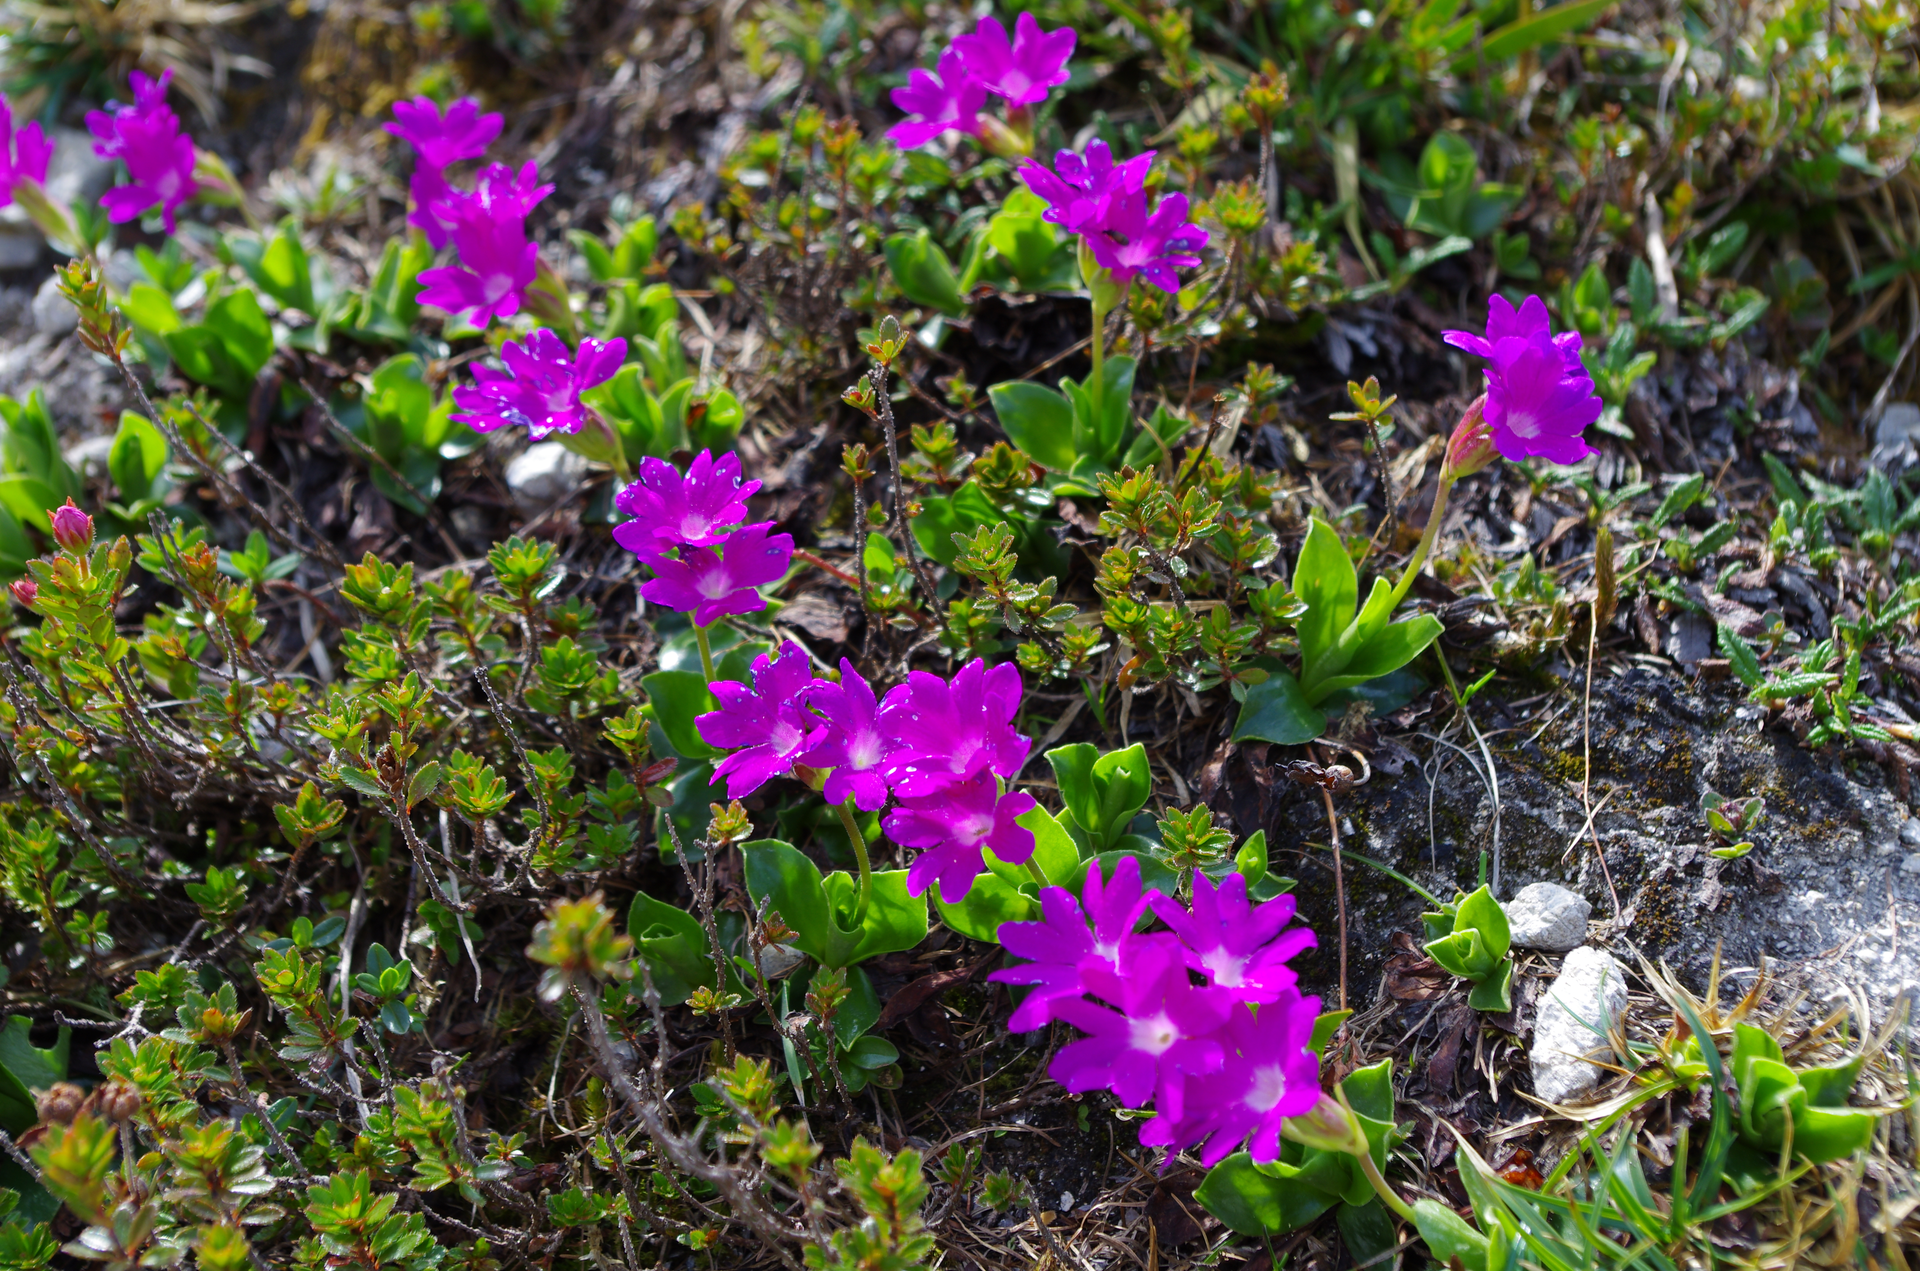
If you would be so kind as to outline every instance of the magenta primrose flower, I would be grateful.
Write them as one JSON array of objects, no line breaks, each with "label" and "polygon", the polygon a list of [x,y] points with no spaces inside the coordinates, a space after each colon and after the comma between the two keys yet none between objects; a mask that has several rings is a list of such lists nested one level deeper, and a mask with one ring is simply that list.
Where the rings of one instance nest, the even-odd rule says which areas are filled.
[{"label": "magenta primrose flower", "polygon": [[1186,1079],[1219,1070],[1225,1053],[1217,1034],[1233,1003],[1220,989],[1193,986],[1170,937],[1141,943],[1124,976],[1092,969],[1085,975],[1094,994],[1119,1009],[1111,1009],[1082,997],[1054,999],[1050,1012],[1089,1035],[1061,1049],[1049,1068],[1049,1075],[1073,1093],[1108,1087],[1128,1107],[1142,1107],[1151,1099],[1159,1116],[1180,1119],[1185,1105]]},{"label": "magenta primrose flower", "polygon": [[1059,150],[1054,157],[1057,171],[1031,159],[1018,172],[1027,187],[1050,205],[1041,218],[1077,234],[1103,227],[1113,200],[1121,194],[1141,192],[1156,152],[1149,150],[1121,164],[1114,164],[1108,144],[1096,138],[1089,143],[1084,156],[1069,150]]},{"label": "magenta primrose flower", "polygon": [[456,193],[445,178],[445,169],[453,163],[481,157],[503,128],[503,117],[497,113],[481,114],[476,100],[468,96],[455,100],[442,115],[439,105],[425,95],[393,105],[395,119],[384,126],[386,131],[408,142],[416,153],[416,165],[410,183],[413,205],[407,222],[422,229],[435,249],[445,248],[455,225],[441,215],[440,205]]},{"label": "magenta primrose flower", "polygon": [[880,708],[879,726],[893,748],[887,762],[886,777],[897,793],[905,797],[923,797],[987,771],[1009,780],[1024,764],[1032,742],[1012,728],[1022,693],[1017,667],[1004,663],[988,670],[983,659],[974,659],[948,681],[927,672],[913,671],[905,684],[891,691]]},{"label": "magenta primrose flower", "polygon": [[1057,998],[1079,996],[1088,991],[1087,972],[1124,975],[1123,960],[1143,938],[1134,931],[1147,909],[1137,857],[1123,856],[1105,884],[1098,859],[1090,863],[1082,892],[1085,907],[1064,887],[1048,887],[1041,891],[1042,921],[1003,923],[996,936],[1006,951],[1027,962],[990,973],[993,982],[1034,985],[1033,991],[1016,1009],[1008,1022],[1011,1031],[1024,1032],[1043,1026],[1050,1017],[1049,1003]]},{"label": "magenta primrose flower", "polygon": [[979,115],[988,95],[985,86],[968,72],[959,50],[951,48],[942,53],[934,72],[916,68],[909,73],[909,83],[890,92],[893,104],[908,113],[908,118],[890,129],[887,136],[903,149],[921,148],[950,130],[976,136],[983,130]]},{"label": "magenta primrose flower", "polygon": [[649,602],[692,614],[695,624],[705,627],[725,616],[763,610],[766,602],[757,589],[778,580],[787,572],[795,547],[791,535],[771,533],[772,521],[746,525],[733,532],[717,548],[684,547],[676,559],[653,550],[635,552],[656,573],[653,579],[641,585],[641,595]]},{"label": "magenta primrose flower", "polygon": [[1485,372],[1486,392],[1483,414],[1496,450],[1511,462],[1538,456],[1556,464],[1575,464],[1595,451],[1583,438],[1584,429],[1598,419],[1604,407],[1580,358],[1581,338],[1577,331],[1553,335],[1545,305],[1538,296],[1529,296],[1517,312],[1504,297],[1491,297],[1486,335],[1453,329],[1442,333],[1447,342],[1492,362]]},{"label": "magenta primrose flower", "polygon": [[16,131],[13,127],[11,108],[4,98],[0,96],[0,207],[13,202],[12,188],[22,180],[44,185],[53,146],[43,133],[38,121],[30,121]]},{"label": "magenta primrose flower", "polygon": [[881,769],[889,748],[877,722],[877,701],[871,687],[848,659],[842,658],[839,683],[816,679],[807,691],[807,704],[827,721],[823,737],[799,761],[811,768],[831,769],[821,792],[828,803],[838,804],[851,797],[862,811],[879,811],[889,799],[889,787]]},{"label": "magenta primrose flower", "polygon": [[942,902],[951,905],[963,900],[986,867],[983,849],[990,849],[1002,862],[1024,865],[1036,848],[1033,832],[1017,824],[1017,818],[1036,806],[1034,798],[1022,792],[1002,792],[993,774],[984,772],[923,797],[908,797],[884,819],[883,826],[894,843],[922,849],[908,869],[907,888],[910,895],[920,896],[937,881]]},{"label": "magenta primrose flower", "polygon": [[538,270],[538,247],[526,238],[525,221],[529,213],[554,187],[536,184],[536,165],[529,160],[516,174],[502,164],[489,165],[480,175],[473,193],[454,191],[434,206],[434,214],[448,222],[460,264],[421,271],[419,303],[467,317],[475,326],[484,326],[494,317],[507,317],[519,311],[523,290],[534,281]]},{"label": "magenta primrose flower", "polygon": [[733,681],[713,681],[708,687],[720,704],[718,710],[696,716],[695,723],[701,737],[711,746],[733,750],[715,767],[715,780],[725,778],[729,799],[745,798],[773,778],[791,773],[796,758],[826,732],[825,726],[802,706],[812,676],[807,654],[797,643],[787,642],[775,657],[763,654],[752,663],[752,686]]},{"label": "magenta primrose flower", "polygon": [[507,425],[526,427],[535,440],[554,434],[578,435],[589,413],[581,400],[581,393],[611,378],[624,360],[627,342],[620,337],[607,342],[584,337],[577,353],[570,353],[561,338],[546,328],[535,328],[524,342],[506,341],[500,354],[505,370],[477,364],[473,384],[454,387],[454,402],[460,409],[452,418],[484,434]]},{"label": "magenta primrose flower", "polygon": [[633,552],[668,551],[675,545],[709,546],[721,543],[747,516],[746,500],[761,487],[757,480],[742,482],[739,456],[730,452],[716,459],[708,449],[694,457],[685,475],[672,465],[652,456],[641,461],[637,480],[616,495],[615,508],[630,519],[612,530],[615,540]]},{"label": "magenta primrose flower", "polygon": [[1147,1122],[1139,1135],[1142,1145],[1197,1149],[1202,1164],[1210,1168],[1246,1142],[1254,1163],[1265,1164],[1279,1158],[1281,1123],[1310,1110],[1321,1096],[1317,1057],[1308,1049],[1321,1000],[1288,990],[1254,1010],[1245,1002],[1234,1004],[1218,1037],[1224,1054],[1221,1068],[1201,1082],[1187,1084],[1183,1116],[1160,1115]]},{"label": "magenta primrose flower", "polygon": [[1209,234],[1205,229],[1188,221],[1189,202],[1184,194],[1176,193],[1163,197],[1149,215],[1147,193],[1143,190],[1126,190],[1114,195],[1105,215],[1094,231],[1087,233],[1087,240],[1097,262],[1111,274],[1114,282],[1124,288],[1136,275],[1171,296],[1179,290],[1174,269],[1202,264],[1198,252],[1207,245]]},{"label": "magenta primrose flower", "polygon": [[1076,33],[1070,26],[1043,33],[1031,12],[1023,12],[1017,17],[1014,36],[1010,41],[1004,26],[992,16],[982,17],[974,32],[955,37],[950,52],[958,52],[969,74],[988,90],[1017,107],[1045,102],[1050,88],[1067,83],[1069,76],[1066,66],[1076,43]]},{"label": "magenta primrose flower", "polygon": [[130,183],[108,190],[100,200],[113,224],[134,220],[149,208],[158,206],[168,234],[176,230],[175,211],[198,190],[193,175],[197,156],[192,141],[181,132],[179,121],[164,99],[173,73],[169,68],[156,81],[136,69],[129,77],[135,100],[132,106],[109,102],[107,110],[88,111],[86,120],[98,157],[121,160],[127,167]]},{"label": "magenta primrose flower", "polygon": [[1313,932],[1305,927],[1286,929],[1296,910],[1295,896],[1285,893],[1255,907],[1247,901],[1245,877],[1231,872],[1217,887],[1203,874],[1195,872],[1191,909],[1169,896],[1155,893],[1150,900],[1153,910],[1179,938],[1187,967],[1205,976],[1208,982],[1242,1001],[1261,1003],[1272,1001],[1295,986],[1298,977],[1286,961],[1317,943]]}]

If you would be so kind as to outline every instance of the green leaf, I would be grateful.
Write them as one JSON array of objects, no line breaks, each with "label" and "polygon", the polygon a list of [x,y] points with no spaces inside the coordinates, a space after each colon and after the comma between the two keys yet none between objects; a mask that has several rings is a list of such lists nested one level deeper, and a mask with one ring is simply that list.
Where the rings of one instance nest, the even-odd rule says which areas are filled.
[{"label": "green leaf", "polygon": [[1490,62],[1513,57],[1589,25],[1618,0],[1570,0],[1565,3],[1503,26],[1487,36],[1476,51],[1469,51],[1456,58],[1456,65],[1471,61],[1476,55]]},{"label": "green leaf", "polygon": [[1412,618],[1389,624],[1358,650],[1341,669],[1342,673],[1329,676],[1305,690],[1305,697],[1315,705],[1322,703],[1333,693],[1378,679],[1400,669],[1416,657],[1437,638],[1444,628],[1439,619],[1430,614],[1420,614]]},{"label": "green leaf", "polygon": [[[627,931],[664,1005],[678,1005],[686,1001],[696,987],[714,987],[716,980],[707,934],[694,915],[637,891],[628,910]],[[729,967],[729,987],[739,984]]]},{"label": "green leaf", "polygon": [[439,786],[442,778],[442,768],[438,761],[429,761],[415,772],[409,783],[407,798],[408,811],[427,800]]},{"label": "green leaf", "polygon": [[955,905],[947,905],[938,897],[937,888],[930,890],[934,907],[943,923],[962,936],[988,943],[998,943],[998,930],[1003,923],[1036,920],[1039,916],[1038,902],[992,868],[977,878],[966,896]]},{"label": "green leaf", "polygon": [[168,445],[158,429],[144,417],[132,412],[123,412],[108,457],[107,467],[122,501],[129,503],[148,497],[169,456]]},{"label": "green leaf", "polygon": [[1334,1195],[1295,1180],[1282,1180],[1261,1172],[1252,1163],[1249,1153],[1242,1152],[1232,1155],[1209,1171],[1193,1196],[1211,1214],[1239,1234],[1257,1237],[1278,1235],[1300,1229],[1320,1217],[1338,1198]]},{"label": "green leaf", "polygon": [[1294,676],[1286,670],[1270,670],[1267,679],[1247,690],[1232,736],[1235,742],[1258,740],[1287,745],[1304,743],[1318,737],[1326,728],[1325,714],[1310,703]]},{"label": "green leaf", "polygon": [[1131,821],[1151,797],[1152,779],[1144,746],[1138,743],[1122,751],[1100,754],[1091,744],[1079,743],[1050,750],[1045,757],[1053,768],[1066,808],[1097,853],[1115,848]]},{"label": "green leaf", "polygon": [[928,230],[922,229],[915,233],[891,235],[884,243],[884,253],[893,279],[905,296],[914,303],[955,315],[965,312],[966,305],[951,263],[944,250],[933,241]]},{"label": "green leaf", "polygon": [[1363,1205],[1343,1204],[1336,1210],[1335,1221],[1351,1258],[1356,1265],[1385,1265],[1388,1256],[1399,1244],[1394,1218],[1375,1195]]},{"label": "green leaf", "polygon": [[1332,526],[1315,516],[1299,555],[1293,582],[1294,595],[1308,607],[1297,624],[1305,678],[1314,679],[1313,668],[1331,652],[1339,635],[1353,619],[1358,596],[1357,576],[1341,536]]},{"label": "green leaf", "polygon": [[1324,1052],[1340,1028],[1355,1012],[1350,1009],[1322,1012],[1316,1017],[1308,1047],[1315,1055],[1324,1056]]},{"label": "green leaf", "polygon": [[31,525],[45,532],[51,532],[50,511],[62,505],[62,497],[45,482],[30,476],[0,476],[0,505],[22,525]]},{"label": "green leaf", "polygon": [[1490,1013],[1503,1014],[1512,1011],[1511,988],[1515,967],[1513,960],[1509,958],[1502,960],[1494,973],[1475,983],[1469,993],[1468,1004],[1472,1009]]},{"label": "green leaf", "polygon": [[64,1026],[59,1028],[55,1045],[49,1049],[35,1048],[30,1039],[32,1021],[23,1014],[7,1017],[4,1028],[0,1028],[0,1128],[17,1135],[32,1127],[40,1119],[31,1091],[48,1088],[67,1077],[71,1030]]},{"label": "green leaf", "polygon": [[1460,902],[1455,911],[1455,931],[1471,928],[1479,931],[1489,954],[1496,959],[1505,957],[1511,945],[1510,925],[1503,908],[1493,895],[1489,886],[1483,885]]},{"label": "green leaf", "polygon": [[1264,829],[1256,831],[1248,837],[1234,857],[1233,867],[1246,881],[1247,886],[1251,888],[1267,876],[1269,857]]},{"label": "green leaf", "polygon": [[216,336],[244,375],[249,387],[273,355],[273,339],[271,325],[252,290],[242,287],[223,295],[208,305],[201,325]]},{"label": "green leaf", "polygon": [[1437,1263],[1447,1265],[1455,1261],[1465,1271],[1488,1271],[1489,1240],[1453,1210],[1437,1201],[1424,1197],[1413,1202],[1415,1224]]},{"label": "green leaf", "polygon": [[1476,930],[1456,930],[1449,934],[1431,941],[1423,947],[1427,955],[1451,974],[1464,979],[1477,980],[1492,969],[1493,961],[1486,955],[1484,943]]},{"label": "green leaf", "polygon": [[657,672],[642,678],[641,684],[654,719],[678,756],[691,759],[707,759],[722,754],[699,737],[695,722],[696,716],[718,710],[718,703],[709,690],[702,673],[674,670]]},{"label": "green leaf", "polygon": [[1067,398],[1053,389],[1026,381],[1013,381],[991,386],[988,395],[1001,426],[1014,446],[1031,459],[1050,471],[1065,473],[1074,467],[1075,458],[1073,409]]},{"label": "green leaf", "polygon": [[311,263],[293,222],[290,218],[268,243],[260,258],[257,270],[249,270],[259,286],[284,306],[311,315],[316,314]]},{"label": "green leaf", "polygon": [[1723,624],[1717,627],[1716,640],[1720,651],[1728,658],[1734,675],[1746,686],[1751,689],[1760,685],[1764,678],[1755,650],[1731,628]]},{"label": "green leaf", "polygon": [[797,935],[795,944],[823,965],[843,968],[868,957],[914,947],[926,935],[927,915],[925,899],[907,896],[905,870],[874,873],[872,897],[865,919],[858,927],[850,925],[857,906],[858,884],[850,875],[839,871],[823,880],[817,867],[791,845],[775,840],[757,840],[741,845],[747,891],[757,901],[768,901]]},{"label": "green leaf", "polygon": [[183,322],[167,293],[148,283],[136,283],[130,288],[126,297],[120,304],[121,310],[135,327],[152,335],[164,336],[180,329]]}]

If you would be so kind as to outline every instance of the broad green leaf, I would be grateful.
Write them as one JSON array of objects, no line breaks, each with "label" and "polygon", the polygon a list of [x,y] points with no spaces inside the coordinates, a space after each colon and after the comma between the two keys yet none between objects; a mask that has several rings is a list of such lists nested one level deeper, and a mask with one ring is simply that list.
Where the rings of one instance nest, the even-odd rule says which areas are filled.
[{"label": "broad green leaf", "polygon": [[888,267],[897,286],[911,302],[954,315],[964,312],[966,305],[950,260],[925,228],[913,233],[894,234],[885,241],[884,252]]},{"label": "broad green leaf", "polygon": [[271,325],[251,289],[238,288],[209,303],[201,325],[216,335],[245,375],[249,386],[272,357],[273,339]]},{"label": "broad green leaf", "polygon": [[1323,702],[1335,692],[1377,679],[1403,667],[1435,640],[1444,629],[1439,619],[1430,614],[1421,614],[1412,618],[1388,625],[1353,655],[1339,674],[1330,676],[1306,691],[1307,698],[1316,704]]},{"label": "broad green leaf", "polygon": [[[907,870],[874,871],[867,916],[858,929],[858,938],[848,959],[852,963],[916,947],[926,936],[928,928],[928,902],[925,896],[913,897],[907,892]],[[821,881],[837,919],[849,924],[858,910],[859,879],[845,870],[828,873]]]},{"label": "broad green leaf", "polygon": [[1138,743],[1124,750],[1101,754],[1091,744],[1080,743],[1051,750],[1045,755],[1054,772],[1068,811],[1096,853],[1113,849],[1133,819],[1151,796],[1151,776],[1144,746]]},{"label": "broad green leaf", "polygon": [[1013,381],[992,386],[988,394],[998,420],[1014,446],[1048,471],[1067,472],[1075,465],[1073,410],[1067,398],[1053,389],[1026,381]]},{"label": "broad green leaf", "polygon": [[1232,734],[1234,742],[1258,740],[1287,745],[1304,743],[1318,737],[1326,728],[1326,716],[1309,701],[1294,676],[1286,670],[1272,670],[1264,681],[1248,689]]},{"label": "broad green leaf", "polygon": [[1471,927],[1479,931],[1490,955],[1495,958],[1504,958],[1509,949],[1511,941],[1510,926],[1503,909],[1488,887],[1483,885],[1460,902],[1455,913],[1455,930]]},{"label": "broad green leaf", "polygon": [[1003,923],[1036,920],[1039,916],[1038,902],[992,868],[977,878],[966,896],[957,904],[947,905],[938,897],[937,888],[930,890],[934,907],[943,924],[965,937],[987,943],[998,943],[998,929]]},{"label": "broad green leaf", "polygon": [[1508,24],[1489,34],[1477,49],[1464,54],[1455,63],[1478,56],[1490,63],[1518,55],[1586,26],[1615,4],[1618,0],[1570,0],[1564,3]]},{"label": "broad green leaf", "polygon": [[741,845],[747,891],[757,901],[768,901],[797,934],[795,944],[825,966],[846,967],[868,957],[911,948],[926,936],[927,901],[907,895],[905,870],[874,873],[872,898],[863,922],[853,926],[858,897],[858,881],[842,870],[823,879],[817,867],[794,847],[778,840],[759,840]]},{"label": "broad green leaf", "polygon": [[62,505],[63,499],[50,485],[34,476],[0,476],[0,505],[22,525],[29,525],[46,532],[52,531],[49,516],[51,510]]},{"label": "broad green leaf", "polygon": [[1351,1259],[1358,1265],[1384,1265],[1399,1242],[1394,1218],[1375,1195],[1364,1204],[1343,1204],[1336,1210],[1335,1221]]},{"label": "broad green leaf", "polygon": [[1293,586],[1294,595],[1307,606],[1307,612],[1298,620],[1297,629],[1306,679],[1314,679],[1313,669],[1332,649],[1338,637],[1353,618],[1358,596],[1357,576],[1339,532],[1315,516],[1297,560]]},{"label": "broad green leaf", "polygon": [[707,759],[721,754],[699,737],[695,721],[696,716],[716,710],[718,705],[700,672],[671,670],[662,671],[643,677],[641,683],[649,704],[648,709],[678,756],[693,759]]},{"label": "broad green leaf", "polygon": [[153,335],[164,336],[181,328],[182,321],[172,301],[167,294],[149,283],[135,283],[118,306],[134,326]]},{"label": "broad green leaf", "polygon": [[47,1050],[34,1046],[29,1038],[33,1022],[24,1014],[7,1017],[4,1028],[0,1028],[0,1127],[17,1136],[38,1122],[38,1111],[31,1091],[46,1089],[67,1077],[71,1031],[65,1025],[59,1028],[55,1045]]},{"label": "broad green leaf", "polygon": [[107,468],[122,501],[128,503],[148,497],[168,458],[168,445],[158,429],[144,417],[132,412],[123,412],[108,457]]},{"label": "broad green leaf", "polygon": [[1300,1229],[1315,1220],[1336,1203],[1337,1196],[1296,1179],[1277,1179],[1255,1168],[1247,1152],[1233,1154],[1209,1171],[1193,1196],[1211,1214],[1239,1234],[1256,1237],[1275,1236]]},{"label": "broad green leaf", "polygon": [[1489,1240],[1453,1210],[1437,1201],[1423,1197],[1413,1203],[1415,1224],[1437,1263],[1441,1265],[1457,1265],[1465,1271],[1488,1271]]}]

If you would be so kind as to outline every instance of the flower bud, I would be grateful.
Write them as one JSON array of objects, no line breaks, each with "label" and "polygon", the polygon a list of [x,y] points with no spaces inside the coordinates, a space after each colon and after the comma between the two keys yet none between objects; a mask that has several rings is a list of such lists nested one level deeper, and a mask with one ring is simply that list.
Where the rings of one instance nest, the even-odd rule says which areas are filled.
[{"label": "flower bud", "polygon": [[51,516],[53,538],[60,547],[78,553],[84,553],[92,547],[94,536],[94,526],[92,518],[74,504],[70,497],[63,506],[54,510]]},{"label": "flower bud", "polygon": [[20,579],[13,582],[10,586],[11,593],[15,602],[24,608],[31,609],[37,599],[38,586],[36,582],[30,579]]},{"label": "flower bud", "polygon": [[1491,426],[1483,419],[1486,399],[1484,393],[1469,406],[1449,438],[1442,474],[1447,479],[1457,479],[1478,472],[1500,456],[1493,443]]},{"label": "flower bud", "polygon": [[58,1082],[45,1090],[38,1092],[35,1097],[39,1119],[44,1125],[70,1125],[82,1109],[87,1093],[76,1085],[66,1082]]},{"label": "flower bud", "polygon": [[1281,1130],[1283,1137],[1306,1146],[1358,1156],[1366,1154],[1370,1149],[1363,1130],[1348,1109],[1332,1096],[1322,1092],[1318,1101],[1307,1113],[1283,1120]]}]

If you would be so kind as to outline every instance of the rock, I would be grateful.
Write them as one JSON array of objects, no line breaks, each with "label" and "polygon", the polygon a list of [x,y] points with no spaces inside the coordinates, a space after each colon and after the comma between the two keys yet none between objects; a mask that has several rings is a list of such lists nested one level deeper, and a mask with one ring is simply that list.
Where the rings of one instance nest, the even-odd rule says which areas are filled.
[{"label": "rock", "polygon": [[1908,855],[1901,863],[1901,872],[1909,874],[1920,874],[1920,851]]},{"label": "rock", "polygon": [[540,511],[572,492],[585,477],[588,461],[557,442],[543,442],[531,446],[507,464],[505,480],[518,508],[527,513]]},{"label": "rock", "polygon": [[1605,1034],[1626,1007],[1628,995],[1625,970],[1611,954],[1585,946],[1572,951],[1564,961],[1557,979],[1544,992],[1536,1021],[1530,1056],[1535,1097],[1550,1103],[1565,1103],[1596,1088],[1602,1071],[1584,1057],[1608,1060],[1613,1056]]},{"label": "rock", "polygon": [[31,310],[35,330],[40,334],[55,338],[62,337],[77,327],[77,313],[73,306],[60,291],[57,277],[50,275],[41,285],[33,298]]},{"label": "rock", "polygon": [[1592,905],[1577,893],[1554,883],[1535,883],[1524,888],[1504,905],[1511,930],[1513,945],[1523,948],[1563,953],[1576,948],[1584,942]]},{"label": "rock", "polygon": [[1907,819],[1900,828],[1900,840],[1912,847],[1920,847],[1920,816],[1914,816]]},{"label": "rock", "polygon": [[1885,407],[1875,427],[1875,441],[1870,461],[1884,468],[1904,468],[1920,460],[1920,406],[1907,402],[1892,402]]},{"label": "rock", "polygon": [[62,455],[70,467],[83,476],[98,476],[106,473],[108,460],[114,441],[114,434],[104,434],[86,438],[65,449]]}]

